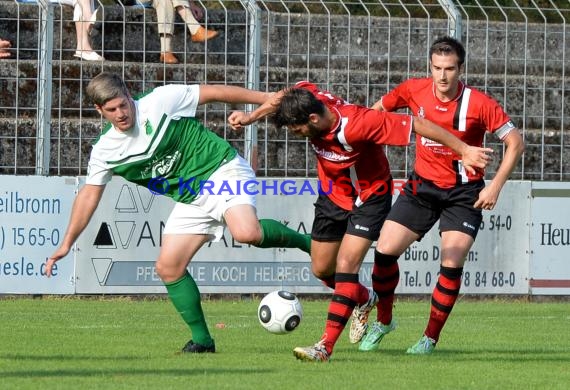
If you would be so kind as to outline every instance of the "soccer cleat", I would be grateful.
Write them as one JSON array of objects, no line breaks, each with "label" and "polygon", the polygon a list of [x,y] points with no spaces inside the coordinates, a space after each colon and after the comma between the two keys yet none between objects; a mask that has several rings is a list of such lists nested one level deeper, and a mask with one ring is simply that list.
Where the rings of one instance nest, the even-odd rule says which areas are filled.
[{"label": "soccer cleat", "polygon": [[424,355],[432,353],[435,347],[436,341],[428,336],[423,335],[417,343],[411,347],[407,349],[407,354]]},{"label": "soccer cleat", "polygon": [[200,344],[195,343],[193,340],[188,341],[188,343],[183,347],[182,352],[183,353],[214,353],[215,351],[215,344],[213,338],[212,340],[212,344],[208,346],[207,346]]},{"label": "soccer cleat", "polygon": [[330,356],[326,349],[322,340],[312,346],[308,347],[296,347],[293,352],[296,358],[303,361],[316,362],[326,362],[330,360]]},{"label": "soccer cleat", "polygon": [[385,335],[396,329],[396,323],[393,319],[387,326],[379,322],[374,322],[368,330],[362,340],[359,346],[359,351],[372,351],[378,349],[380,343]]},{"label": "soccer cleat", "polygon": [[378,297],[376,293],[371,288],[367,288],[369,293],[368,301],[361,305],[354,308],[352,315],[352,321],[350,326],[349,339],[352,344],[356,343],[360,341],[366,332],[368,327],[368,318],[371,311],[376,305],[378,302]]}]

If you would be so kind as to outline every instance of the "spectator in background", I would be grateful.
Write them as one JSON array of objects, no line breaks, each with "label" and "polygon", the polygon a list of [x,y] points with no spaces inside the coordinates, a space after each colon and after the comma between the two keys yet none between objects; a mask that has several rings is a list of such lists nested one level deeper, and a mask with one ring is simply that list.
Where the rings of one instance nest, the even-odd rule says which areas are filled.
[{"label": "spectator in background", "polygon": [[10,41],[0,38],[0,58],[7,58],[11,57],[11,52],[10,54],[9,48],[11,48],[11,44]]},{"label": "spectator in background", "polygon": [[52,3],[74,7],[73,20],[75,22],[76,34],[76,51],[73,56],[83,60],[90,61],[101,61],[105,60],[102,56],[95,52],[91,45],[89,37],[89,32],[95,22],[97,11],[94,11],[91,0],[50,0]]},{"label": "spectator in background", "polygon": [[157,15],[158,31],[159,31],[161,48],[160,61],[169,64],[177,64],[179,61],[172,51],[171,43],[174,31],[174,19],[175,17],[174,10],[176,10],[186,25],[191,35],[191,40],[196,43],[203,42],[214,38],[218,35],[217,31],[207,29],[200,25],[197,19],[203,18],[203,11],[192,0],[143,0],[143,4],[151,2],[156,11]]}]

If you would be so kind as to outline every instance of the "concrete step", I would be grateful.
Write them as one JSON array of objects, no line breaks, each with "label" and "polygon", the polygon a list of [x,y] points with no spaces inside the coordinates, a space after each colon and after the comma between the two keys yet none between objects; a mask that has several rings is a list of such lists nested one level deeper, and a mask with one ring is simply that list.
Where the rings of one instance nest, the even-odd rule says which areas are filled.
[{"label": "concrete step", "polygon": [[[84,175],[92,143],[98,137],[102,124],[101,119],[93,117],[80,119],[58,118],[51,121],[51,174],[62,175]],[[0,118],[0,174],[12,174],[16,166],[17,174],[34,174],[36,146],[36,118],[30,117]],[[564,161],[561,161],[561,152],[559,144],[570,145],[570,134],[559,131],[550,131],[544,132],[540,129],[527,129],[524,134],[526,145],[524,159],[525,179],[543,179],[540,173],[543,169],[547,180],[559,180],[560,164],[570,167],[570,152],[567,147],[563,155]],[[295,175],[295,169],[301,176],[305,175],[306,146],[304,141],[296,142],[293,138],[285,145],[283,133],[272,128],[266,129],[264,123],[260,123],[258,130],[258,139],[259,149],[264,151],[259,157],[258,166],[263,168],[260,172],[267,170],[269,176]],[[211,110],[199,115],[207,127],[222,137],[226,136],[231,144],[243,155],[243,133],[230,133],[226,125],[226,119],[229,112],[221,110]],[[389,147],[387,154],[395,177],[404,177],[406,170],[410,170],[414,148],[410,148],[406,157],[406,148],[396,147]],[[487,146],[492,147],[499,156],[502,150],[502,144],[493,137],[488,137]],[[489,175],[493,175],[502,159],[497,156],[487,170]],[[286,173],[284,166],[284,160],[288,161]],[[521,163],[516,172],[521,172]],[[314,167],[316,162],[312,161],[310,166]],[[566,180],[570,179],[570,175],[566,173]]]},{"label": "concrete step", "polygon": [[[409,69],[422,69],[426,67],[424,46],[427,32],[438,35],[447,30],[447,19],[414,19],[414,32],[409,32],[410,20],[406,18],[393,18],[353,16],[349,19],[347,15],[269,13],[261,12],[262,65],[290,67],[328,68],[337,72],[359,69],[373,72],[389,70],[405,72]],[[524,30],[516,23],[487,22],[483,20],[465,19],[465,30],[469,32],[469,51],[466,65],[469,73],[480,74],[543,75],[545,66],[547,75],[570,74],[570,62],[563,62],[563,37],[570,38],[567,28],[559,24],[528,24]],[[102,7],[104,22],[100,34],[95,34],[92,45],[110,61],[143,62],[158,62],[160,48],[154,8],[122,7],[115,4]],[[215,9],[207,13],[207,26],[220,32],[220,36],[206,45],[191,43],[189,34],[177,14],[173,48],[181,59],[193,63],[244,65],[247,57],[247,16],[243,8]],[[36,58],[38,31],[38,7],[34,4],[17,2],[13,0],[0,0],[0,30],[5,38],[19,43],[20,59]],[[71,7],[55,6],[54,59],[70,60],[75,50],[75,33]],[[400,44],[407,41],[411,46]]]},{"label": "concrete step", "polygon": [[[102,125],[100,118],[86,118],[80,119],[59,118],[51,120],[50,151],[50,174],[57,175],[85,175],[88,160],[92,145],[100,133]],[[37,125],[36,118],[27,117],[15,118],[0,118],[0,174],[35,174],[36,158],[36,133]],[[306,144],[304,140],[297,142],[284,143],[285,134],[272,128],[265,132],[265,127],[261,123],[259,132],[260,142],[260,148],[265,152],[259,155],[258,161],[259,167],[267,170],[269,176],[306,176],[305,158],[306,154]],[[218,111],[210,110],[206,113],[202,111],[198,116],[206,126],[220,136],[226,138],[243,156],[244,150],[243,132],[231,132],[226,124],[229,111]],[[311,160],[312,176],[316,175],[316,162]]]},{"label": "concrete step", "polygon": [[[130,90],[135,95],[158,86],[183,80],[187,83],[218,83],[243,86],[245,82],[243,66],[231,66],[209,65],[205,68],[203,64],[195,64],[165,65],[153,63],[124,62],[117,62],[107,61],[102,64],[75,60],[54,61],[52,65],[52,99],[53,115],[72,118],[99,116],[85,97],[85,89],[91,78],[103,71],[114,72],[123,75]],[[37,75],[37,61],[31,59],[18,61],[14,60],[6,60],[0,61],[0,85],[3,92],[0,96],[0,116],[11,117],[20,115],[35,116],[37,109],[38,84]]]},{"label": "concrete step", "polygon": [[[107,61],[102,64],[75,60],[53,61],[52,72],[52,103],[54,115],[73,118],[99,116],[84,98],[84,90],[89,80],[103,70],[122,74],[134,96],[150,88],[172,82],[199,83],[218,83],[245,86],[245,71],[243,66],[194,63],[167,65],[152,63]],[[562,83],[560,78],[550,77],[543,79],[514,76],[470,74],[467,81],[473,87],[489,93],[502,104],[507,103],[505,109],[519,127],[541,128],[543,119],[543,103],[552,114],[544,118],[546,128],[556,130],[561,128],[563,118],[567,124],[569,119],[558,114],[563,106],[570,107],[570,93],[561,89]],[[288,83],[308,78],[318,84],[330,84],[330,91],[356,104],[371,105],[387,90],[387,85],[392,86],[410,77],[420,77],[426,74],[409,74],[405,72],[376,72],[372,77],[367,71],[330,72],[325,69],[312,69],[308,76],[305,68],[291,68],[287,71],[282,68],[265,68],[260,75],[260,90],[277,91]],[[0,115],[10,117],[21,115],[35,116],[37,104],[37,60],[0,60],[0,85],[3,92],[0,96]],[[566,86],[570,85],[570,76],[563,80]],[[563,93],[565,100],[561,100]]]}]

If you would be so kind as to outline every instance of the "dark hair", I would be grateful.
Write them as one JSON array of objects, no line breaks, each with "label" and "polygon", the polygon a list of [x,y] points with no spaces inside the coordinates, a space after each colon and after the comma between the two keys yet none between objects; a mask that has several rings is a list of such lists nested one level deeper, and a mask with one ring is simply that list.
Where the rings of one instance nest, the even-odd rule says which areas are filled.
[{"label": "dark hair", "polygon": [[273,115],[272,120],[276,127],[280,128],[284,126],[297,125],[308,124],[310,114],[324,115],[325,111],[325,107],[323,103],[316,98],[310,91],[302,88],[291,88],[285,92],[278,105],[277,109]]},{"label": "dark hair", "polygon": [[99,106],[103,105],[110,100],[118,97],[129,96],[129,92],[122,78],[116,74],[108,72],[102,72],[90,81],[86,89],[87,98],[93,103]]},{"label": "dark hair", "polygon": [[456,54],[458,58],[458,64],[460,68],[465,60],[465,50],[463,46],[459,41],[454,38],[448,36],[444,36],[434,41],[430,49],[429,54],[430,62],[433,54],[447,55],[452,54]]}]

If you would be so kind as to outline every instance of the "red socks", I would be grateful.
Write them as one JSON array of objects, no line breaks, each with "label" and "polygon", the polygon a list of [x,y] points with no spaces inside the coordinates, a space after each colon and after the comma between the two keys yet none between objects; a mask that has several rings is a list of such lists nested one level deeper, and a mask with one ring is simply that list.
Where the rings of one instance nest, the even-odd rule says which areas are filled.
[{"label": "red socks", "polygon": [[379,297],[377,316],[377,320],[387,326],[392,320],[392,313],[395,290],[399,282],[399,266],[397,262],[399,256],[386,255],[375,250],[373,271],[371,276],[373,289]]},{"label": "red socks", "polygon": [[463,268],[452,268],[441,266],[438,281],[433,291],[431,303],[430,317],[424,334],[438,342],[441,331],[444,326],[455,303],[459,294],[461,283],[461,279]]},{"label": "red socks", "polygon": [[327,352],[331,355],[335,344],[346,325],[352,313],[354,308],[357,304],[365,302],[368,298],[368,293],[366,288],[358,282],[358,274],[336,273],[335,284],[335,289],[329,306],[325,330],[322,339]]}]

